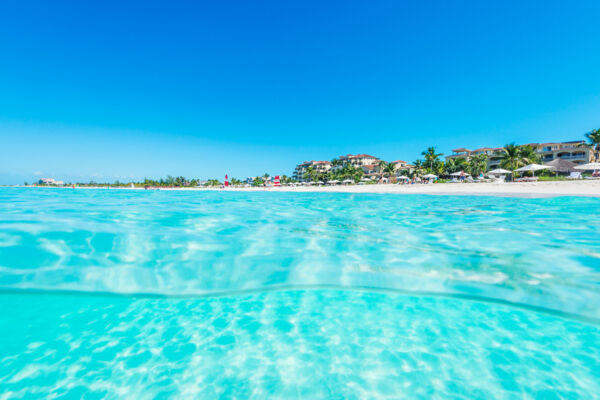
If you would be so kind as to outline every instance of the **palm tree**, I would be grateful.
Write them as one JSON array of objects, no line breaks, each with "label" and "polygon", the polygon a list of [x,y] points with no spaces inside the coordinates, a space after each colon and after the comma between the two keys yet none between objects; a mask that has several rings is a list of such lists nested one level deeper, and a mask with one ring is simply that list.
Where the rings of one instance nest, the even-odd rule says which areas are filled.
[{"label": "palm tree", "polygon": [[478,154],[473,156],[469,159],[468,164],[471,175],[476,176],[483,172],[485,172],[487,168],[488,158],[485,154]]},{"label": "palm tree", "polygon": [[519,147],[519,152],[521,164],[522,163],[526,165],[527,164],[539,163],[541,160],[538,154],[536,153],[534,148],[528,145],[524,145]]},{"label": "palm tree", "polygon": [[381,165],[380,163],[380,168],[382,175],[387,175],[390,179],[391,177],[391,176],[395,174],[396,170],[395,164],[382,161]]},{"label": "palm tree", "polygon": [[307,175],[310,180],[311,181],[315,181],[315,178],[316,172],[313,166],[309,166],[311,167],[308,167],[304,175],[306,177]]},{"label": "palm tree", "polygon": [[434,172],[434,164],[437,164],[439,160],[439,157],[443,155],[443,153],[436,153],[436,148],[434,146],[430,147],[421,153],[425,158],[425,161],[429,168],[432,173]]},{"label": "palm tree", "polygon": [[588,143],[586,144],[594,149],[594,161],[596,162],[600,161],[600,129],[593,129],[593,130],[585,134],[585,136],[588,140]]},{"label": "palm tree", "polygon": [[521,163],[520,152],[519,148],[514,142],[509,144],[508,144],[503,148],[504,152],[502,156],[501,166],[504,168],[510,169],[514,174],[514,170],[519,167],[520,161]]},{"label": "palm tree", "polygon": [[423,163],[421,160],[417,160],[413,163],[414,167],[413,175],[420,176],[422,173],[423,167]]},{"label": "palm tree", "polygon": [[468,163],[466,159],[461,157],[462,158],[451,158],[447,160],[446,161],[443,167],[444,173],[449,174],[455,172],[463,171],[468,168]]}]

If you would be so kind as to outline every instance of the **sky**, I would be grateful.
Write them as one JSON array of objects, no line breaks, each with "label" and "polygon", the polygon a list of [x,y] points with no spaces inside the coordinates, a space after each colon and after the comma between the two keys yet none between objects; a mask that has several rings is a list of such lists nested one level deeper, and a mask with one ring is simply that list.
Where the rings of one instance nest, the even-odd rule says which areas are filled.
[{"label": "sky", "polygon": [[329,160],[343,154],[367,153],[389,160],[414,161],[428,145],[447,155],[457,147],[502,146],[508,142],[525,143],[583,139],[584,133],[600,126],[600,1],[586,1],[316,1],[123,1],[81,2],[7,0],[0,7],[0,184],[17,184],[45,177],[75,181],[109,182],[176,176],[222,179],[225,174],[240,178],[262,174],[291,174],[296,164],[306,160]]}]

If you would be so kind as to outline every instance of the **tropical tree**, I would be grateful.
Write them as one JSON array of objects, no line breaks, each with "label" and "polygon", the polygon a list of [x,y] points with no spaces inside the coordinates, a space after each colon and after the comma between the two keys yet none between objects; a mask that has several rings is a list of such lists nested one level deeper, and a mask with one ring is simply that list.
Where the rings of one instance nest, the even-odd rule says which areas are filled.
[{"label": "tropical tree", "polygon": [[340,160],[337,158],[333,158],[331,161],[331,165],[332,167],[337,166],[342,164],[341,160]]},{"label": "tropical tree", "polygon": [[418,176],[422,175],[423,171],[423,162],[420,160],[415,160],[414,164],[413,162],[414,168],[414,169],[412,173],[413,176]]},{"label": "tropical tree", "polygon": [[304,173],[305,181],[307,177],[310,181],[315,181],[316,179],[316,171],[314,167],[313,166],[309,166],[306,170],[305,175]]},{"label": "tropical tree", "polygon": [[383,178],[384,175],[388,176],[388,178],[390,178],[395,174],[396,170],[395,166],[393,163],[389,163],[384,161],[380,164],[380,170]]},{"label": "tropical tree", "polygon": [[256,187],[261,186],[264,184],[264,180],[260,177],[256,177],[253,179],[252,186]]},{"label": "tropical tree", "polygon": [[585,134],[585,136],[588,140],[588,143],[585,145],[592,147],[594,150],[594,161],[596,162],[600,161],[600,129],[593,129],[593,130]]},{"label": "tropical tree", "polygon": [[461,157],[459,158],[451,158],[447,160],[446,161],[444,165],[444,173],[446,174],[450,174],[456,172],[463,171],[467,169],[468,169],[468,163],[466,159]]},{"label": "tropical tree", "polygon": [[503,149],[504,153],[501,159],[501,166],[512,171],[514,176],[514,170],[518,168],[521,162],[520,155],[520,151],[518,146],[514,143],[507,144]]},{"label": "tropical tree", "polygon": [[427,166],[432,173],[436,171],[436,164],[440,163],[439,162],[439,157],[443,155],[443,153],[436,153],[436,147],[433,146],[431,147],[421,153],[424,156],[425,160],[425,166]]},{"label": "tropical tree", "polygon": [[476,176],[483,172],[487,170],[488,157],[484,154],[477,154],[477,155],[470,157],[468,161],[468,168],[471,175]]},{"label": "tropical tree", "polygon": [[526,165],[529,164],[542,162],[539,156],[535,151],[535,150],[532,146],[526,145],[524,145],[519,147],[519,154],[521,162],[521,163]]}]

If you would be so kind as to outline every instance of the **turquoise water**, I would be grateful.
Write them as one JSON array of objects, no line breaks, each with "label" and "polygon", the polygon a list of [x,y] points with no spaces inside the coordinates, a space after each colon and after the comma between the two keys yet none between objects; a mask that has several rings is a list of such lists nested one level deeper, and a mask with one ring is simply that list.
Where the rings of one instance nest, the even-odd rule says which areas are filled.
[{"label": "turquoise water", "polygon": [[600,394],[600,230],[599,199],[570,197],[534,199],[462,196],[316,194],[24,189],[5,188],[0,190],[0,399],[62,397],[78,398],[437,398],[598,398]]}]

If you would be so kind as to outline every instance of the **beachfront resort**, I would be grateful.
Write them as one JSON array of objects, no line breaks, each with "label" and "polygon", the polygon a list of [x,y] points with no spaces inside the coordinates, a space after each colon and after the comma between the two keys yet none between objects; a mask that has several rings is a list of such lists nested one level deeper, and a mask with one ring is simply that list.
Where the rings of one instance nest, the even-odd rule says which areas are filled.
[{"label": "beachfront resort", "polygon": [[224,174],[225,179],[188,179],[182,176],[162,178],[157,180],[147,178],[139,182],[89,183],[68,183],[50,178],[40,179],[34,186],[100,186],[140,188],[166,187],[177,188],[215,187],[255,187],[316,186],[434,183],[525,181],[591,179],[600,179],[600,130],[596,129],[585,134],[586,140],[579,140],[560,142],[517,144],[511,143],[501,147],[485,147],[472,150],[465,148],[455,148],[449,156],[438,152],[436,147],[432,146],[423,151],[420,158],[411,163],[403,160],[386,161],[370,154],[347,154],[328,160],[305,161],[297,165],[291,174],[266,174],[239,179]]}]

